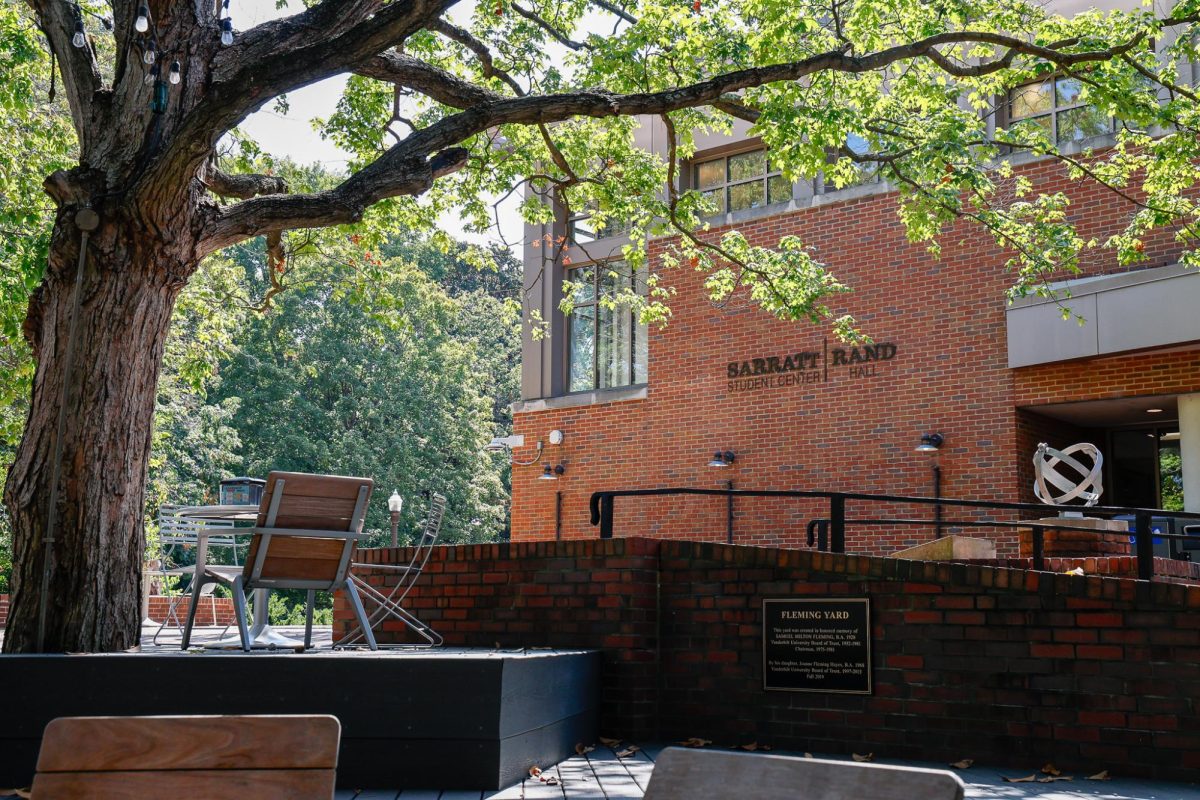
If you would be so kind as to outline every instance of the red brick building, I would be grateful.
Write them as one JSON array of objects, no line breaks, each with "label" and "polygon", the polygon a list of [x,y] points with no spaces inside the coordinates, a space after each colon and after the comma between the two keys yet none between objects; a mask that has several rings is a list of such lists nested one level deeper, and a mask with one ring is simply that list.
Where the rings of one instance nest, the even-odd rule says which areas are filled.
[{"label": "red brick building", "polygon": [[[523,399],[515,409],[515,431],[524,444],[514,448],[512,539],[595,538],[587,503],[594,491],[665,487],[837,490],[930,496],[934,463],[940,467],[944,497],[1032,502],[1032,458],[1038,443],[1093,442],[1105,456],[1104,504],[1178,508],[1186,488],[1188,510],[1200,505],[1200,315],[1200,277],[1177,266],[1178,247],[1166,231],[1146,244],[1147,261],[1132,271],[1099,249],[1085,257],[1084,275],[1070,280],[1070,307],[1088,322],[1064,321],[1053,302],[1006,303],[1006,255],[985,230],[964,221],[944,232],[940,258],[907,241],[892,188],[879,182],[826,191],[819,180],[789,187],[770,174],[755,140],[708,140],[684,172],[689,186],[718,192],[727,212],[713,220],[712,236],[733,224],[755,245],[775,246],[783,235],[798,235],[852,292],[833,299],[835,312],[852,314],[877,346],[855,350],[836,341],[824,327],[777,321],[740,296],[719,309],[706,298],[701,275],[684,269],[661,273],[677,290],[668,327],[647,330],[586,303],[606,288],[601,277],[569,320],[558,310],[562,277],[619,253],[620,235],[570,248],[568,265],[543,263],[545,248],[527,248],[527,315],[536,311],[550,322],[549,335],[524,342]],[[625,499],[616,506],[615,535],[725,541],[728,528],[723,497]],[[1082,237],[1102,240],[1123,227],[1131,207],[1096,184],[1069,181],[1055,161],[1028,159],[1016,166],[1043,191],[1066,191]],[[737,500],[732,541],[742,544],[797,545],[804,541],[807,520],[827,514],[827,506],[803,500]],[[881,554],[929,540],[931,528],[884,529],[850,525],[848,552]],[[561,219],[552,226],[529,227],[527,241],[563,235],[584,238],[584,225]],[[929,510],[857,507],[850,516],[929,515]],[[945,442],[935,456],[913,452],[923,434],[942,433]],[[992,531],[1002,556],[1015,554],[1015,531]],[[718,450],[736,454],[730,467],[709,466]],[[650,242],[651,270],[671,240]],[[661,143],[663,132],[646,122],[648,144]],[[558,480],[541,480],[546,468],[560,466]]]}]

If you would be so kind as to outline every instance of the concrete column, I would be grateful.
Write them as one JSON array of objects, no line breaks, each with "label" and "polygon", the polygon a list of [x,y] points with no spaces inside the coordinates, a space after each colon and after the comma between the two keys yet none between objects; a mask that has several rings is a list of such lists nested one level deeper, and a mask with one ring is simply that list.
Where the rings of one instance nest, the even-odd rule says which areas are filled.
[{"label": "concrete column", "polygon": [[1182,460],[1182,474],[1185,511],[1200,511],[1200,393],[1178,396],[1178,410],[1180,430],[1180,444]]}]

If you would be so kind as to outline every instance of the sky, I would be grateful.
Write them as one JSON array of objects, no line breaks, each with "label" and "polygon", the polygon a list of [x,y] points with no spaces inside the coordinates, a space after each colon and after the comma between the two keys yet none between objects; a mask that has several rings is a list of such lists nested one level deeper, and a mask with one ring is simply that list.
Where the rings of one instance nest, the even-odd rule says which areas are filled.
[{"label": "sky", "polygon": [[[288,93],[289,114],[283,115],[275,111],[272,102],[243,122],[241,129],[255,139],[264,150],[278,157],[287,157],[301,164],[319,163],[331,170],[344,172],[349,156],[331,141],[323,139],[313,126],[312,119],[326,117],[333,113],[346,81],[344,74]],[[244,31],[264,21],[287,15],[290,9],[277,10],[275,0],[237,0],[230,5],[235,30]],[[500,207],[500,221],[504,240],[517,248],[515,255],[520,256],[519,245],[523,234],[522,223],[517,208],[518,197],[514,196],[511,201]],[[485,236],[465,232],[455,213],[442,216],[440,223],[442,228],[458,239],[480,244],[501,243],[501,236],[493,232]],[[300,5],[293,3],[292,14]]]}]

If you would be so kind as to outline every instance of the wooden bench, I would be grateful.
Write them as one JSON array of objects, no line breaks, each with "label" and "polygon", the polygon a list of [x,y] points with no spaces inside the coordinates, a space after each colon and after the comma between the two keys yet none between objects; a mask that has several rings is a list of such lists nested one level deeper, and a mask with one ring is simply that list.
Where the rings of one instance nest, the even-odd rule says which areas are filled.
[{"label": "wooden bench", "polygon": [[965,787],[954,773],[942,770],[813,759],[775,755],[678,748],[667,748],[657,758],[644,800],[712,800],[735,797],[739,800],[789,800],[802,797],[806,800],[963,800]]},{"label": "wooden bench", "polygon": [[265,800],[333,797],[340,732],[340,721],[329,715],[265,716],[64,717],[53,720],[46,726],[32,789],[34,800],[157,800],[174,795],[205,798],[242,797]]}]

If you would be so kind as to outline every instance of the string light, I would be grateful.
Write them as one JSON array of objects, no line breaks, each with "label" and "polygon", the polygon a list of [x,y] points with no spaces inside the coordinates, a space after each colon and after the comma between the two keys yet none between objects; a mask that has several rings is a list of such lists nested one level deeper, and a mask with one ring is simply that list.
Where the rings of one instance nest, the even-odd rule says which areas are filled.
[{"label": "string light", "polygon": [[220,41],[223,46],[229,46],[233,44],[233,33],[232,22],[229,10],[230,0],[223,0],[222,5],[222,12],[224,16],[221,20],[221,30]]},{"label": "string light", "polygon": [[149,29],[149,8],[144,4],[140,4],[138,10],[138,15],[135,21],[134,26],[135,30],[140,33],[146,33]]},{"label": "string light", "polygon": [[174,60],[170,66],[168,80],[173,85],[178,85],[181,81],[181,68],[178,60]]},{"label": "string light", "polygon": [[72,45],[77,48],[84,48],[87,43],[84,25],[82,19],[76,19],[74,34],[72,38]]},{"label": "string light", "polygon": [[156,59],[156,42],[152,39],[143,52],[143,60],[145,64],[150,65],[155,63]]}]

